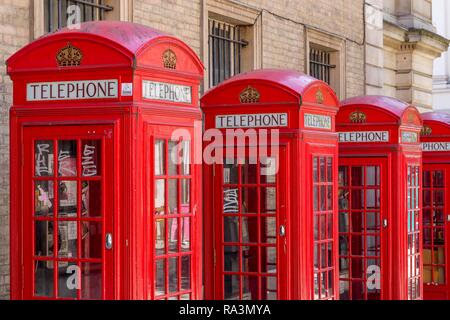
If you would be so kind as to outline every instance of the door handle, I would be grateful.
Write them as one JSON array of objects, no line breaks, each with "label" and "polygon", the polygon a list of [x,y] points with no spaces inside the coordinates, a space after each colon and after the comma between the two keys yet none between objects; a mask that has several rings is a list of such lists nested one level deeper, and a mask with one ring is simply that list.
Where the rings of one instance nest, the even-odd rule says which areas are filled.
[{"label": "door handle", "polygon": [[111,233],[107,233],[105,239],[105,246],[107,250],[111,250],[113,245],[112,233],[111,235]]},{"label": "door handle", "polygon": [[447,217],[447,222],[450,222],[450,214],[448,214]]},{"label": "door handle", "polygon": [[280,225],[280,229],[279,233],[280,237],[285,237],[286,233],[286,229],[284,225]]},{"label": "door handle", "polygon": [[388,220],[387,219],[383,219],[383,228],[387,228],[388,226]]}]

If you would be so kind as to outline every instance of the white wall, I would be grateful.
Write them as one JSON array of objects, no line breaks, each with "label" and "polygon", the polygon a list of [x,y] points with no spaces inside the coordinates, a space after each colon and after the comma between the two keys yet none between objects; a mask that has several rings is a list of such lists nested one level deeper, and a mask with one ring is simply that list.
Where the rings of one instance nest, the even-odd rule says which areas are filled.
[{"label": "white wall", "polygon": [[[434,61],[433,80],[433,109],[437,110],[442,109],[450,110],[450,50],[445,53],[439,58]],[[432,5],[433,24],[436,26],[437,33],[447,38],[450,38],[450,0],[433,0]]]}]

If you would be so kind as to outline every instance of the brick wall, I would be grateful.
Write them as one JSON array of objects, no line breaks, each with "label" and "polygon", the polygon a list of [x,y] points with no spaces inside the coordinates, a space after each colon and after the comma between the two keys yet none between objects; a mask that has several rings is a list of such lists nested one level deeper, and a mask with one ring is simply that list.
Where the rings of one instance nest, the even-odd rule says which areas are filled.
[{"label": "brick wall", "polygon": [[12,85],[10,80],[6,73],[5,60],[17,50],[29,42],[29,20],[30,0],[2,0],[0,3],[0,299],[7,299],[9,296],[9,288],[10,284],[9,277],[9,128],[9,108],[12,102]]}]

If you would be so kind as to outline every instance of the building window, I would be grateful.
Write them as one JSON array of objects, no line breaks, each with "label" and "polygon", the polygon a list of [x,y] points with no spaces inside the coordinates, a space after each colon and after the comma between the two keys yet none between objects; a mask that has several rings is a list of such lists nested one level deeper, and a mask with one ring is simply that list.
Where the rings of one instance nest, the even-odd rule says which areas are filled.
[{"label": "building window", "polygon": [[212,87],[225,80],[241,72],[242,68],[242,51],[248,44],[247,40],[242,39],[242,27],[237,25],[230,24],[211,19],[209,19],[208,26],[209,61],[209,87]]},{"label": "building window", "polygon": [[78,6],[80,17],[79,21],[82,22],[104,20],[105,13],[113,10],[113,7],[105,4],[106,0],[44,0],[44,17],[45,31],[46,33],[55,31],[59,29],[67,26],[68,19],[72,20],[71,15],[76,13],[68,13],[69,6]]},{"label": "building window", "polygon": [[332,52],[330,51],[320,49],[312,47],[310,50],[310,75],[331,85],[332,85],[332,73],[333,69],[336,69],[336,65],[332,63]]}]

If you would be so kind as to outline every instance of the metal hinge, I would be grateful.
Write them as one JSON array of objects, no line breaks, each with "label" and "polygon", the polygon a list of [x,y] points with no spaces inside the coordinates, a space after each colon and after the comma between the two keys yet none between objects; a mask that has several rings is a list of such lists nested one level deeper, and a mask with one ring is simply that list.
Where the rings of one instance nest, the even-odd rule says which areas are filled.
[{"label": "metal hinge", "polygon": [[215,165],[213,165],[213,177],[215,177]]},{"label": "metal hinge", "polygon": [[216,249],[214,248],[213,258],[214,262],[214,266],[216,266]]}]

